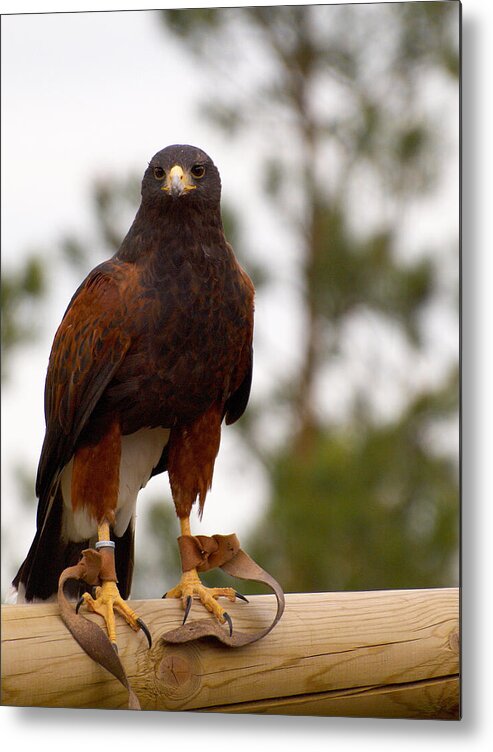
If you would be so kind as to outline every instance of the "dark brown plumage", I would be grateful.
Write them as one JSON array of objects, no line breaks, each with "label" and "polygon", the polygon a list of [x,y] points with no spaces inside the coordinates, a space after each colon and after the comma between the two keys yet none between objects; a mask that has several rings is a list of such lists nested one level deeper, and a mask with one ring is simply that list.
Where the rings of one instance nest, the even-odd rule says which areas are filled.
[{"label": "dark brown plumage", "polygon": [[177,515],[186,520],[197,497],[202,508],[211,483],[223,417],[229,424],[241,417],[249,397],[252,370],[253,286],[225,239],[220,214],[220,177],[207,154],[192,146],[170,146],[153,156],[142,181],[142,202],[130,230],[116,255],[93,270],[74,294],[55,337],[49,362],[45,392],[46,432],[37,475],[36,489],[39,500],[36,537],[13,583],[30,600],[55,594],[60,571],[76,560],[80,552],[97,534],[101,523],[108,520],[116,546],[116,565],[120,591],[127,598],[132,574],[134,509],[137,492],[152,474],[168,470]]}]

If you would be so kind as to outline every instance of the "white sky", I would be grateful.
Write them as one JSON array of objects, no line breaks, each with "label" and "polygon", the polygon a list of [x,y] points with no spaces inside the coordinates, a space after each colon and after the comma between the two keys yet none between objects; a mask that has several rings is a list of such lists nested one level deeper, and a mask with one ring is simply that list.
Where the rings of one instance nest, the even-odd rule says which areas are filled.
[{"label": "white sky", "polygon": [[[493,360],[491,356],[491,322],[493,318],[491,235],[492,102],[490,73],[493,68],[492,4],[480,0],[464,0],[464,119],[466,125],[464,147],[464,390],[466,414],[464,422],[464,490],[467,513],[463,518],[465,557],[464,625],[467,666],[463,681],[464,720],[461,724],[351,719],[187,715],[186,741],[192,744],[219,737],[224,743],[231,737],[237,752],[251,749],[252,744],[271,744],[288,752],[307,746],[324,749],[328,740],[341,752],[362,743],[369,752],[394,750],[397,743],[403,752],[419,747],[425,751],[446,748],[451,752],[467,747],[473,752],[484,750],[491,735],[490,686],[492,655],[490,635],[492,618],[491,598],[479,597],[490,588],[492,510],[490,418],[493,407]],[[57,236],[56,229],[85,224],[88,182],[78,182],[93,173],[89,162],[71,164],[71,182],[56,157],[67,148],[67,126],[71,136],[82,134],[79,123],[85,122],[98,162],[110,156],[119,131],[126,130],[126,118],[111,132],[104,102],[121,113],[103,81],[92,78],[104,94],[93,92],[69,121],[65,104],[59,102],[52,120],[43,115],[44,106],[35,87],[28,87],[30,77],[43,68],[43,62],[20,37],[16,68],[27,58],[32,62],[31,72],[26,68],[24,116],[16,118],[17,128],[5,122],[14,116],[3,89],[2,125],[3,147],[3,254],[18,255],[28,239],[48,243]],[[183,744],[183,723],[177,714],[118,715],[120,732],[115,723],[105,724],[110,715],[92,712],[21,711],[2,707],[2,735],[26,746],[39,743],[39,734],[45,732],[53,750],[66,749],[68,735],[75,750],[87,745],[87,735],[75,733],[78,722],[96,723],[101,743],[118,743],[125,742],[147,744]],[[18,445],[28,449],[40,441],[42,370],[34,361],[22,363],[28,373],[20,374],[18,388],[4,392],[2,419],[3,455],[14,431],[20,434]],[[17,204],[5,189],[17,164],[19,181],[34,179],[26,170],[35,154],[38,202],[29,205],[28,218],[21,216],[22,235],[14,235],[7,222],[19,216]],[[1,0],[1,13],[87,9],[87,3]],[[124,170],[147,159],[150,136],[133,153],[131,143],[125,143],[121,153]],[[203,134],[191,134],[189,121],[181,123],[192,136],[161,139],[164,131],[155,134],[156,149],[171,140],[198,141],[205,146]],[[77,38],[68,40],[89,67],[108,56],[101,49],[88,60]],[[146,7],[144,2],[99,2],[98,8]],[[2,61],[6,65],[8,43],[4,17]],[[3,521],[7,524],[9,496],[4,490],[2,507]],[[221,170],[223,177],[228,145],[221,144]],[[5,418],[9,399],[16,399],[16,408]],[[60,185],[50,179],[53,173],[63,176]],[[150,44],[147,40],[139,54],[148,54]],[[216,155],[215,143],[211,137],[209,150]],[[44,175],[37,170],[37,164],[44,164]],[[98,139],[99,128],[108,135]],[[63,75],[66,61],[57,69]],[[181,116],[174,110],[175,125]],[[49,127],[42,132],[40,121]],[[2,83],[8,87],[4,70]],[[92,110],[97,97],[100,106]]]}]

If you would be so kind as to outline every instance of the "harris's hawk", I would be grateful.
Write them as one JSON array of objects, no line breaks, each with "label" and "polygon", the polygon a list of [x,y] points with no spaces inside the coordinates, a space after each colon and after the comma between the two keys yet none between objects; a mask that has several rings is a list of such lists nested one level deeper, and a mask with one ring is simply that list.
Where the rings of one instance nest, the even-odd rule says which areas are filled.
[{"label": "harris's hawk", "polygon": [[[113,574],[102,585],[95,598],[85,592],[85,605],[105,617],[110,639],[115,643],[114,608],[136,629],[143,624],[124,601],[129,595],[132,577],[135,508],[138,492],[153,475],[167,470],[182,535],[190,535],[190,512],[197,499],[202,512],[219,447],[222,422],[236,422],[247,406],[251,384],[254,287],[224,236],[220,210],[221,181],[217,167],[201,149],[186,145],[172,145],[160,151],[151,159],[142,181],[142,201],[132,225],[115,256],[93,269],[74,294],[56,334],[52,348],[45,387],[46,431],[37,473],[36,492],[39,499],[36,534],[28,554],[13,582],[20,601],[44,600],[56,593],[61,570],[76,562],[82,550],[92,544],[114,552]],[[204,588],[194,567],[168,595],[181,598],[187,613],[194,595],[223,623],[231,620],[217,601],[219,594],[234,599],[234,590]]]}]

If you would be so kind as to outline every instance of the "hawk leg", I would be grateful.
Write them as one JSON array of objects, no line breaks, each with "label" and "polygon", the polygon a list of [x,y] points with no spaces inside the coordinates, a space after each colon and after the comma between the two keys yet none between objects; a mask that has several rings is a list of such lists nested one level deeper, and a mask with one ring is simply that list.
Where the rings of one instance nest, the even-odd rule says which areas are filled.
[{"label": "hawk leg", "polygon": [[92,611],[102,616],[105,621],[109,639],[117,653],[118,651],[116,636],[115,612],[119,613],[134,631],[142,630],[146,636],[151,648],[152,640],[148,629],[143,621],[128,605],[121,596],[118,589],[115,565],[114,544],[110,539],[108,522],[103,522],[98,528],[98,540],[96,547],[102,556],[102,565],[100,573],[101,585],[95,588],[94,597],[85,592],[77,604],[77,613],[83,602]]},{"label": "hawk leg", "polygon": [[[209,611],[223,624],[227,622],[229,627],[230,634],[232,634],[232,623],[231,618],[225,610],[216,600],[220,597],[224,597],[233,602],[239,597],[246,600],[232,588],[226,587],[214,588],[210,588],[203,585],[195,568],[183,572],[180,582],[163,596],[166,598],[181,598],[183,607],[185,611],[183,623],[185,623],[189,614],[194,596],[198,598],[208,611]],[[191,535],[189,517],[180,518],[181,535]]]}]

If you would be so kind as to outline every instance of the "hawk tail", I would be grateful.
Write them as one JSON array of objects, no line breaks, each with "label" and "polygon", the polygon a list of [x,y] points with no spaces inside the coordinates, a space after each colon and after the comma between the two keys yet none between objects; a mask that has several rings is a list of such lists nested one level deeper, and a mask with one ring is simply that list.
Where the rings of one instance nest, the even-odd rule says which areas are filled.
[{"label": "hawk tail", "polygon": [[[62,540],[62,528],[64,505],[60,485],[58,485],[51,505],[43,523],[39,525],[26,558],[20,567],[12,583],[13,593],[18,595],[8,598],[19,602],[28,602],[53,600],[57,593],[59,577],[64,569],[77,563],[83,550],[91,546],[94,541],[86,540],[78,541]],[[132,519],[122,537],[114,536],[116,567],[120,593],[124,599],[129,597],[132,578],[134,557],[134,525]],[[68,581],[64,591],[69,597],[78,598],[87,588],[83,582]]]}]

